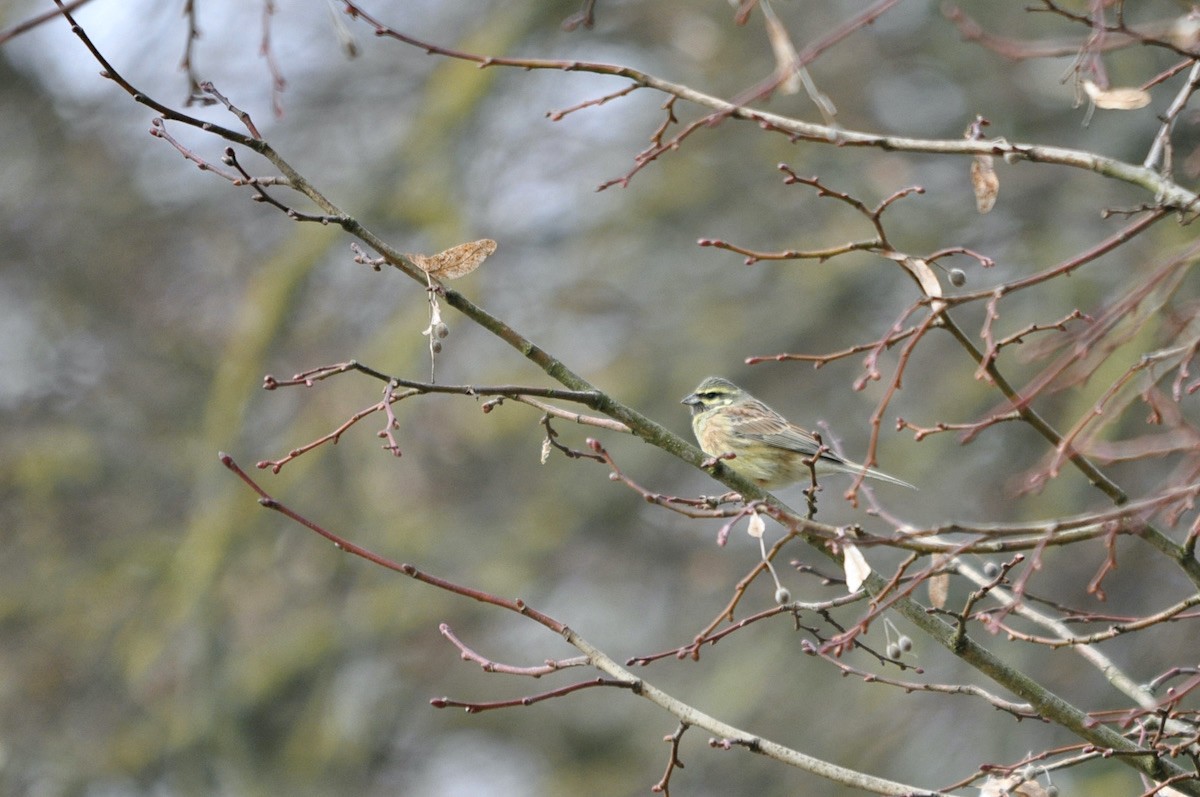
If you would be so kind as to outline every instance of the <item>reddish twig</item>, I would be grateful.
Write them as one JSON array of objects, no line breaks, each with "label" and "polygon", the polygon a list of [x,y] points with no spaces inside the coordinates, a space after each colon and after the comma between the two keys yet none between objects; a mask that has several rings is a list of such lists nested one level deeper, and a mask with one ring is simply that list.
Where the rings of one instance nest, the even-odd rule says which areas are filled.
[{"label": "reddish twig", "polygon": [[950,431],[965,432],[960,437],[960,442],[964,444],[971,442],[980,432],[994,425],[1005,422],[1019,421],[1023,418],[1017,410],[1001,412],[979,421],[963,423],[939,422],[929,427],[918,426],[902,418],[897,418],[896,425],[897,430],[907,429],[913,431],[915,440],[920,441],[933,434]]},{"label": "reddish twig", "polygon": [[880,247],[880,240],[874,239],[847,243],[822,249],[806,250],[758,251],[747,248],[718,239],[701,238],[697,240],[697,245],[729,251],[745,256],[744,264],[749,266],[761,261],[772,261],[814,259],[822,262],[834,257],[856,251],[872,251]]},{"label": "reddish twig", "polygon": [[633,84],[620,90],[605,95],[601,97],[584,101],[562,110],[546,112],[546,117],[553,121],[560,121],[571,113],[590,107],[598,107],[616,99],[626,96],[643,87],[637,84]]},{"label": "reddish twig", "polygon": [[502,673],[537,678],[569,668],[589,665],[590,663],[586,656],[580,656],[559,660],[546,660],[542,665],[525,667],[502,664],[487,659],[470,648],[457,637],[446,623],[441,623],[438,631],[460,650],[461,659],[479,664],[484,671],[491,673]]},{"label": "reddish twig", "polygon": [[[918,332],[916,326],[899,329],[895,326],[883,337],[877,340],[855,345],[839,351],[821,355],[787,353],[753,356],[747,357],[744,361],[748,366],[768,362],[800,361],[813,363],[815,368],[819,368],[831,362],[869,351],[881,351],[889,349],[897,343]],[[911,309],[916,310],[919,305]]]},{"label": "reddish twig", "polygon": [[199,170],[211,172],[236,185],[243,185],[243,177],[215,166],[189,149],[171,135],[168,131],[163,117],[157,117],[151,120],[150,134],[165,141],[175,148],[186,159],[195,163]]},{"label": "reddish twig", "polygon": [[749,586],[761,574],[768,571],[769,565],[783,548],[798,535],[794,532],[789,532],[773,545],[762,559],[756,564],[754,568],[735,585],[732,597],[722,611],[695,636],[691,644],[678,650],[677,658],[689,657],[698,661],[700,647],[707,642],[708,637],[725,621],[732,621],[736,609]]},{"label": "reddish twig", "polygon": [[[1200,604],[1200,594],[1193,594],[1171,606],[1156,613],[1135,619],[1129,619],[1113,625],[1102,631],[1070,637],[1047,637],[1026,633],[1004,624],[1000,625],[1004,632],[1015,639],[1052,648],[1059,648],[1094,644],[1164,623],[1195,619],[1198,615],[1186,611]],[[1079,622],[1082,618],[1070,618]]]},{"label": "reddish twig", "polygon": [[670,496],[649,490],[631,479],[616,463],[609,452],[597,440],[589,438],[587,444],[594,454],[588,457],[606,463],[610,469],[610,479],[624,485],[640,495],[646,502],[665,508],[689,518],[731,518],[740,519],[749,510],[745,507],[720,509],[721,499],[707,497],[689,498]]},{"label": "reddish twig", "polygon": [[[400,457],[400,448],[392,433],[399,425],[391,409],[392,404],[416,395],[431,393],[462,395],[473,397],[491,395],[521,400],[533,395],[592,404],[597,394],[587,391],[575,391],[527,386],[496,386],[442,385],[405,379],[388,375],[354,360],[346,362],[317,367],[294,375],[289,379],[280,379],[268,374],[264,379],[264,389],[271,390],[294,386],[311,387],[317,382],[351,371],[357,371],[384,382],[384,396],[382,400],[357,412],[334,430],[304,445],[293,449],[281,459],[260,461],[256,467],[277,473],[290,461],[326,443],[336,444],[347,430],[369,415],[382,411],[386,416],[385,424],[377,435],[386,441],[382,448]],[[628,427],[605,419],[592,419],[558,410],[563,415],[582,423],[587,422],[617,431],[628,431]],[[561,450],[570,456],[587,457],[603,461],[598,457],[560,446]],[[550,434],[551,445],[556,433],[544,422]],[[549,405],[531,401],[545,411]],[[490,411],[494,404],[484,404],[484,412]]]},{"label": "reddish twig", "polygon": [[298,386],[311,387],[315,381],[320,381],[350,371],[357,371],[385,383],[393,383],[397,386],[414,390],[423,394],[444,394],[474,397],[489,396],[499,396],[516,399],[522,396],[528,396],[553,399],[579,403],[589,406],[596,404],[599,394],[595,391],[580,391],[565,389],[515,385],[484,386],[462,385],[447,385],[408,379],[387,374],[354,360],[318,367],[299,373],[288,379],[279,379],[268,374],[264,380],[264,388],[270,390],[282,387]]},{"label": "reddish twig", "polygon": [[384,429],[378,433],[380,437],[385,437],[388,442],[383,446],[384,450],[388,450],[396,456],[400,456],[400,450],[390,431],[395,428],[396,420],[390,409],[392,403],[417,394],[411,390],[399,395],[388,388],[384,400],[358,411],[332,431],[305,444],[292,449],[283,457],[275,460],[261,460],[255,464],[258,469],[269,469],[277,475],[284,466],[300,456],[327,443],[336,445],[343,434],[364,418],[376,412],[384,411],[388,414]]},{"label": "reddish twig", "polygon": [[[242,183],[252,188],[254,192],[253,199],[279,209],[290,219],[301,222],[314,222],[324,225],[340,223],[338,217],[328,214],[312,214],[299,211],[277,199],[266,191],[264,187],[265,183],[252,177],[242,166],[237,158],[235,150],[231,147],[226,147],[221,161],[226,165],[234,167],[242,176]],[[253,122],[248,122],[252,128]]]},{"label": "reddish twig", "polygon": [[1044,271],[987,289],[944,297],[949,304],[962,304],[991,298],[998,292],[1003,296],[1038,285],[1061,276],[1069,274],[1107,254],[1131,240],[1170,214],[1171,210],[1164,208],[1155,208],[1140,219],[1110,236],[1092,247]]},{"label": "reddish twig", "polygon": [[188,95],[185,101],[185,107],[196,105],[206,106],[215,104],[214,98],[208,95],[202,90],[199,77],[196,71],[193,58],[195,45],[201,36],[197,19],[197,12],[195,0],[185,0],[182,12],[187,20],[187,35],[183,56],[179,67],[186,72],[188,83]]},{"label": "reddish twig", "polygon": [[662,793],[666,797],[670,796],[669,785],[671,776],[676,768],[683,769],[684,765],[679,756],[679,747],[682,736],[690,726],[685,722],[681,721],[676,730],[671,734],[664,737],[663,741],[670,743],[670,750],[665,772],[658,782],[650,788],[653,793]]},{"label": "reddish twig", "polygon": [[818,177],[801,177],[785,163],[777,166],[785,175],[784,183],[805,185],[816,189],[818,197],[829,197],[846,204],[866,218],[876,232],[875,238],[814,250],[790,250],[775,252],[756,251],[717,239],[699,239],[698,244],[704,247],[709,246],[735,252],[746,256],[745,265],[751,265],[761,260],[814,259],[822,262],[835,256],[855,251],[876,251],[889,248],[881,219],[883,213],[896,201],[905,196],[924,193],[924,189],[917,187],[906,188],[896,192],[883,200],[874,208],[869,208],[866,204],[844,192],[837,191],[823,184]]},{"label": "reddish twig", "polygon": [[[543,446],[543,462],[545,461],[548,453],[547,448],[556,449],[570,459],[588,459],[600,462],[605,462],[605,458],[597,454],[575,450],[558,442],[558,432],[551,427],[550,419],[551,415],[542,415],[540,422],[546,431]],[[586,443],[594,449],[592,445],[595,441],[589,438]]]},{"label": "reddish twig", "polygon": [[898,687],[908,693],[921,692],[978,697],[997,709],[1010,714],[1017,719],[1045,719],[1027,703],[1018,703],[1004,699],[975,685],[932,683],[899,680],[855,667],[836,657],[823,652],[814,646],[807,646],[806,651],[811,655],[816,656],[838,668],[843,675],[857,676],[865,683],[876,683]]},{"label": "reddish twig", "polygon": [[[1020,60],[1063,57],[1076,55],[1083,45],[1083,40],[1077,38],[1071,39],[1056,39],[1033,42],[988,34],[980,25],[957,6],[952,4],[943,5],[942,12],[957,28],[963,40],[976,43],[1010,60]],[[1114,37],[1107,39],[1101,47],[1105,50],[1113,50],[1127,47],[1134,43],[1131,37]]]},{"label": "reddish twig", "polygon": [[968,248],[960,246],[954,246],[938,250],[924,257],[924,259],[927,263],[932,264],[945,257],[956,255],[962,255],[972,258],[978,262],[981,267],[986,269],[991,268],[995,265],[995,261],[991,258]]},{"label": "reddish twig", "polygon": [[377,437],[386,440],[382,448],[397,457],[401,457],[401,450],[393,433],[399,427],[399,423],[393,411],[392,406],[396,401],[416,394],[415,390],[409,389],[398,395],[394,392],[398,385],[389,381],[383,389],[383,398],[379,405],[385,413],[385,423],[382,429],[377,432]]},{"label": "reddish twig", "polygon": [[212,82],[207,81],[198,86],[204,93],[212,97],[221,104],[244,125],[253,139],[261,141],[263,138],[253,121],[249,113],[232,104],[230,100],[217,90]]},{"label": "reddish twig", "polygon": [[673,109],[669,109],[668,122],[654,132],[651,145],[635,155],[633,167],[623,175],[606,181],[597,186],[596,191],[603,191],[615,185],[626,188],[634,176],[665,153],[679,148],[683,141],[702,128],[711,126],[718,120],[729,116],[730,112],[726,110],[719,110],[705,115],[687,124],[677,134],[663,142],[661,137],[665,131],[665,125],[674,119]]},{"label": "reddish twig", "polygon": [[8,41],[60,16],[68,14],[92,0],[72,0],[65,3],[59,8],[52,9],[15,24],[7,29],[0,31],[0,47]]},{"label": "reddish twig", "polygon": [[259,54],[266,60],[271,79],[271,99],[273,112],[278,119],[283,116],[282,96],[287,84],[280,67],[275,57],[271,44],[271,22],[276,10],[275,0],[263,0],[262,23],[262,34],[260,43]]},{"label": "reddish twig", "polygon": [[[866,469],[878,464],[878,445],[883,416],[892,399],[901,388],[903,375],[917,344],[929,330],[939,323],[940,314],[932,311],[917,327],[913,335],[905,341],[899,353],[893,375],[870,418],[871,432],[862,470],[857,474],[852,484],[843,495],[853,506],[857,506],[857,496],[866,478]],[[865,385],[865,376],[856,382],[855,389],[860,391]]]},{"label": "reddish twig", "polygon": [[528,618],[554,632],[561,635],[567,631],[566,625],[527,605],[523,600],[502,598],[480,590],[465,586],[428,574],[409,564],[395,562],[354,543],[328,530],[291,509],[271,496],[227,454],[220,452],[219,457],[222,464],[239,478],[259,496],[259,505],[277,512],[332,542],[337,549],[356,556],[384,568],[445,591],[508,610]]},{"label": "reddish twig", "polygon": [[[1192,58],[1195,54],[1172,41],[1169,34],[1175,22],[1174,18],[1144,26],[1133,27],[1126,24],[1121,4],[1117,4],[1116,23],[1106,23],[1103,4],[1087,4],[1093,13],[1078,13],[1064,8],[1052,0],[1041,0],[1042,8],[1033,10],[1045,11],[1088,27],[1092,33],[1085,48],[1098,50],[1107,46],[1124,47],[1134,44],[1158,47],[1169,50],[1184,58]],[[1110,42],[1117,38],[1115,46]]]},{"label": "reddish twig", "polygon": [[620,680],[598,677],[589,680],[561,687],[537,694],[506,700],[483,702],[465,702],[444,697],[430,700],[430,705],[436,708],[456,707],[465,709],[467,713],[479,713],[490,710],[529,706],[539,702],[567,695],[581,690],[597,687],[612,687],[632,690],[636,688],[636,684]]},{"label": "reddish twig", "polygon": [[1032,323],[1026,327],[996,342],[994,347],[997,351],[1013,344],[1021,344],[1025,342],[1025,338],[1035,333],[1053,330],[1063,332],[1067,331],[1066,325],[1069,321],[1076,320],[1092,321],[1092,319],[1076,308],[1058,321],[1046,324]]}]

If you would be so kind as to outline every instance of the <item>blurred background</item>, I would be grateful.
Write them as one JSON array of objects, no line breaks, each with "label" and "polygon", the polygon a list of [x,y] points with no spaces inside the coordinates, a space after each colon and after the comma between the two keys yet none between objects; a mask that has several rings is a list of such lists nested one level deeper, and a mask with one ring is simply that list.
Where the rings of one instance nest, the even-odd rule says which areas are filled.
[{"label": "blurred background", "polygon": [[[216,459],[223,449],[247,468],[319,437],[380,398],[380,384],[352,373],[303,389],[261,390],[262,380],[352,358],[410,380],[429,376],[426,292],[399,274],[358,265],[340,229],[291,221],[147,135],[154,115],[108,80],[62,19],[0,45],[0,793],[27,795],[645,795],[662,774],[675,721],[643,700],[598,691],[478,716],[428,706],[433,697],[486,701],[534,693],[577,679],[577,673],[535,681],[481,672],[440,636],[439,622],[491,659],[527,666],[575,652],[540,626],[348,558],[311,533],[268,511]],[[324,2],[277,2],[269,48],[287,88],[274,98],[259,3],[200,1],[192,68],[248,113],[277,150],[332,200],[402,251],[429,253],[478,237],[498,240],[496,255],[455,287],[613,395],[690,438],[684,395],[713,372],[737,380],[799,423],[827,422],[852,458],[863,456],[882,382],[855,393],[860,356],[827,365],[743,363],[749,355],[828,352],[880,338],[916,297],[896,265],[868,255],[744,266],[741,257],[695,243],[713,237],[764,250],[829,247],[873,234],[861,216],[805,187],[783,185],[779,162],[872,204],[903,188],[924,187],[884,216],[894,246],[913,255],[963,245],[996,259],[992,270],[958,259],[972,290],[1051,267],[1128,223],[1099,213],[1153,200],[1129,186],[1060,167],[1000,164],[1000,200],[989,215],[976,214],[965,160],[797,144],[742,123],[703,129],[637,174],[627,188],[595,188],[628,172],[664,116],[662,96],[646,91],[551,122],[546,115],[625,87],[626,81],[586,74],[474,68],[380,38]],[[739,532],[717,547],[718,522],[685,522],[609,481],[606,467],[554,456],[541,465],[539,412],[511,402],[485,415],[474,398],[426,395],[396,405],[401,459],[381,451],[376,417],[261,480],[268,491],[317,522],[381,554],[466,585],[529,601],[621,660],[687,643],[726,603],[737,580],[757,562],[757,544]],[[688,662],[668,658],[638,672],[663,689],[737,726],[846,766],[933,788],[1071,738],[956,696],[916,695],[848,680],[799,650],[805,635],[783,618],[753,626]],[[811,72],[847,128],[952,140],[980,113],[1008,140],[1078,148],[1140,163],[1178,83],[1169,83],[1143,112],[1099,112],[1085,128],[1068,73],[1071,57],[1013,63],[963,41],[933,1],[907,0],[821,57]],[[775,66],[758,12],[741,28],[725,1],[600,2],[594,29],[563,30],[576,2],[377,2],[366,8],[410,35],[477,53],[617,62],[727,98],[766,78]],[[879,467],[921,486],[918,493],[879,488],[885,507],[911,524],[1052,517],[1105,506],[1074,472],[1017,499],[1025,474],[1048,452],[1032,433],[1008,424],[963,447],[949,434],[920,441],[893,429],[896,415],[922,425],[981,418],[998,400],[951,338],[934,334],[920,347],[884,420]],[[96,0],[78,10],[78,21],[125,78],[158,101],[180,108],[187,96],[183,3]],[[1073,277],[1001,310],[1004,333],[1098,307],[1177,252],[1192,233],[1169,222]],[[672,783],[681,795],[834,795],[842,788],[743,751],[717,752],[692,730]],[[551,384],[516,352],[452,311],[436,377],[441,383]],[[715,481],[637,440],[556,422],[566,445],[597,435],[631,477],[655,491],[686,496],[724,491]],[[1105,584],[1130,613],[1170,602],[1187,586],[1142,546],[1122,542],[1120,568]],[[1072,656],[1010,646],[1005,659],[1041,674],[1067,698],[1107,706],[1117,695]],[[1032,587],[1073,605],[1098,606],[1083,589],[1106,555],[1100,545],[1046,556],[1055,574]],[[1195,656],[1194,644],[1166,633],[1108,649],[1138,679]],[[801,47],[861,10],[861,3],[779,1],[775,8]],[[1080,37],[1065,21],[977,2],[969,10],[1008,36]],[[1173,62],[1172,54],[1141,47],[1106,59],[1115,84],[1137,85]],[[1116,763],[1057,777],[1083,794],[1127,794],[1141,786]],[[932,681],[975,681],[954,658],[917,639],[916,659]],[[840,500],[843,483],[827,485],[818,520],[882,525]],[[175,124],[167,129],[202,158],[218,163],[225,142]],[[1069,424],[1096,396],[1084,389],[1046,402],[1052,420]],[[1134,492],[1156,486],[1170,462],[1113,471]],[[50,8],[48,2],[0,3],[0,30]],[[770,110],[820,121],[804,94],[773,98]],[[783,574],[797,599],[838,595],[811,577]],[[756,581],[738,616],[772,606],[773,587]],[[1182,118],[1176,140],[1181,164],[1195,140],[1194,119]],[[1001,362],[1018,383],[1039,365],[1012,355]],[[193,107],[188,112],[237,128],[223,109]],[[1180,12],[1177,3],[1144,3],[1148,18]],[[268,163],[238,152],[251,174],[273,174]],[[983,321],[977,306],[958,315],[971,332]],[[1178,301],[1194,302],[1194,280],[1186,280]]]}]

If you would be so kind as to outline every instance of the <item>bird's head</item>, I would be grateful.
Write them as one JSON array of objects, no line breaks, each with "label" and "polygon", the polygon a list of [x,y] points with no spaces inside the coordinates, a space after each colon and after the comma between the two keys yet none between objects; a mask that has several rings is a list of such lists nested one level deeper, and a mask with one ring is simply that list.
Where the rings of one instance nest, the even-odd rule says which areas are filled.
[{"label": "bird's head", "polygon": [[728,380],[721,377],[712,376],[703,380],[692,393],[682,399],[681,403],[689,406],[694,415],[731,404],[746,394],[743,390]]}]

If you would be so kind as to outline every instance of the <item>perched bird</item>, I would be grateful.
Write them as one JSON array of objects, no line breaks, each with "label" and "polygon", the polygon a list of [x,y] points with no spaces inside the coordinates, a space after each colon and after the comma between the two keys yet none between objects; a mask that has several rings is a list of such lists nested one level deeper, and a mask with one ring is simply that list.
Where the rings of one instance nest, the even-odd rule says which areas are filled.
[{"label": "perched bird", "polygon": [[[727,464],[736,472],[769,490],[811,479],[812,472],[805,460],[813,457],[821,447],[811,433],[789,422],[782,416],[735,384],[721,377],[711,376],[702,381],[696,389],[680,402],[691,407],[693,430],[701,449],[710,456],[735,455]],[[865,471],[867,477],[914,489],[913,485],[882,472],[844,459],[827,450],[821,450],[815,464],[816,473],[842,472],[855,474]]]}]

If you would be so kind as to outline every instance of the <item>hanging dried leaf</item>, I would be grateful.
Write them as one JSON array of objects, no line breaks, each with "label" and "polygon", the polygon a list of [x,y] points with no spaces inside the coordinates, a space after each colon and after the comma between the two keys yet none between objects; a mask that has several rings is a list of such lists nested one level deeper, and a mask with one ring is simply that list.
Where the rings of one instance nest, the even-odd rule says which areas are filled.
[{"label": "hanging dried leaf", "polygon": [[930,603],[934,608],[940,609],[944,607],[948,598],[949,582],[949,574],[943,573],[930,577],[927,581],[927,585]]},{"label": "hanging dried leaf", "polygon": [[490,239],[483,239],[451,247],[431,257],[417,254],[405,254],[412,262],[432,276],[439,279],[456,279],[472,272],[489,256],[496,251],[497,243]]},{"label": "hanging dried leaf", "polygon": [[977,155],[972,160],[970,174],[978,212],[982,214],[988,213],[994,206],[999,188],[999,183],[994,166],[994,158],[990,155]]},{"label": "hanging dried leaf", "polygon": [[801,79],[799,73],[799,56],[786,29],[774,12],[768,1],[764,0],[760,4],[763,12],[768,38],[775,57],[777,74],[783,78],[778,90],[786,94],[796,94],[801,88]]},{"label": "hanging dried leaf", "polygon": [[1085,80],[1082,85],[1085,92],[1097,108],[1125,110],[1132,109],[1139,109],[1147,106],[1151,100],[1150,94],[1142,89],[1134,88],[1121,88],[1103,89],[1090,80]]},{"label": "hanging dried leaf", "polygon": [[917,281],[923,292],[933,300],[930,305],[932,312],[939,313],[946,308],[946,303],[940,299],[944,296],[940,282],[930,264],[925,260],[897,253],[892,259],[904,266]]},{"label": "hanging dried leaf", "polygon": [[854,544],[844,543],[843,548],[843,564],[848,592],[853,593],[858,591],[872,571],[864,556]]},{"label": "hanging dried leaf", "polygon": [[751,516],[747,529],[747,533],[752,537],[757,539],[761,539],[765,532],[765,522],[760,514],[754,512]]}]

